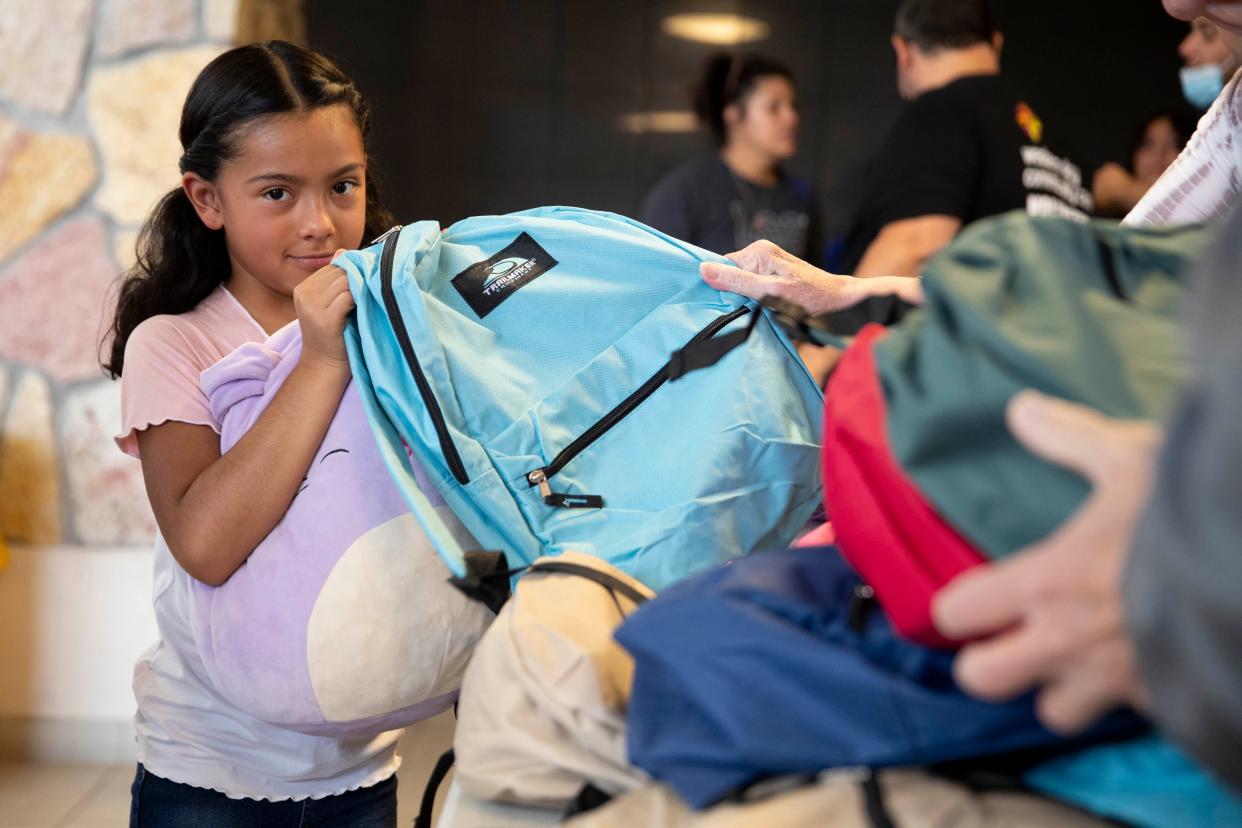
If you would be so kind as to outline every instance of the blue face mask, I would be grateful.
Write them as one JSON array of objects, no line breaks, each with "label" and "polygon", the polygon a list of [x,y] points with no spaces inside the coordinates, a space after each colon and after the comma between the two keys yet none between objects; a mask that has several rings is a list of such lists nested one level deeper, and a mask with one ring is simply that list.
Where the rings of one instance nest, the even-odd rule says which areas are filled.
[{"label": "blue face mask", "polygon": [[1221,66],[1217,64],[1207,64],[1205,65],[1183,67],[1179,72],[1183,95],[1188,102],[1200,111],[1206,111],[1223,89],[1223,79]]}]

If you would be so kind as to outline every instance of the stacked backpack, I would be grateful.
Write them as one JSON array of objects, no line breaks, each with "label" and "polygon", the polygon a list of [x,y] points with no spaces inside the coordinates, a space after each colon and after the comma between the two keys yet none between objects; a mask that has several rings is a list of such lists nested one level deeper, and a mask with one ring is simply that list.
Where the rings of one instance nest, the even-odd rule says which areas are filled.
[{"label": "stacked backpack", "polygon": [[[386,461],[419,522],[463,587],[498,605],[512,576],[540,556],[584,551],[658,593],[623,623],[616,637],[635,659],[626,725],[629,762],[700,807],[769,776],[856,765],[897,767],[1019,755],[1023,784],[1102,815],[1151,826],[1242,819],[1240,804],[1128,712],[1117,713],[1079,742],[1067,742],[1039,727],[1029,697],[999,707],[965,698],[951,681],[951,653],[929,623],[933,592],[964,569],[1016,551],[1059,525],[1088,494],[1084,481],[1023,451],[1004,427],[1004,406],[1026,386],[1093,406],[1112,416],[1158,418],[1168,411],[1188,368],[1178,328],[1184,272],[1205,241],[1202,229],[1137,230],[1012,215],[968,228],[924,273],[927,304],[890,331],[865,330],[840,363],[829,387],[823,457],[826,503],[847,567],[834,549],[773,553],[713,566],[793,539],[818,499],[820,395],[773,317],[742,297],[718,293],[698,279],[698,262],[721,259],[614,215],[549,207],[510,216],[469,219],[443,232],[431,222],[410,226],[343,260],[359,311],[346,336],[358,389]],[[410,476],[407,448],[478,543],[477,550],[452,537]],[[876,689],[860,698],[855,681],[827,682],[845,664]],[[762,724],[775,713],[783,726],[776,738]],[[799,703],[772,709],[774,692]]]},{"label": "stacked backpack", "polygon": [[923,277],[925,305],[892,328],[865,327],[836,367],[826,394],[824,463],[825,499],[843,554],[875,591],[895,627],[907,637],[930,644],[946,644],[930,623],[930,596],[964,569],[1010,554],[1048,535],[1074,511],[1089,492],[1085,480],[1027,452],[1008,431],[1003,413],[1010,398],[1025,387],[1080,403],[1116,418],[1162,420],[1168,415],[1191,368],[1180,312],[1188,271],[1207,239],[1203,228],[1142,229],[1035,218],[1016,213],[972,226],[930,263]]},{"label": "stacked backpack", "polygon": [[749,558],[677,586],[642,607],[618,630],[617,639],[636,657],[628,736],[631,761],[700,808],[768,776],[856,766],[971,765],[1009,768],[1023,785],[1110,818],[1145,826],[1242,824],[1242,804],[1132,714],[1122,711],[1103,721],[1081,741],[1065,741],[1039,727],[1030,696],[999,706],[966,698],[952,681],[952,646],[931,625],[930,602],[936,591],[963,570],[1011,554],[1046,535],[1070,516],[1089,492],[1084,480],[1025,451],[1008,432],[1004,414],[1009,398],[1026,387],[1085,404],[1114,417],[1160,419],[1169,412],[1190,367],[1180,319],[1185,277],[1207,240],[1202,228],[1132,229],[1011,214],[970,227],[924,270],[926,304],[889,329],[865,328],[837,365],[827,390],[823,466],[826,506],[844,563],[836,549],[803,549]]}]

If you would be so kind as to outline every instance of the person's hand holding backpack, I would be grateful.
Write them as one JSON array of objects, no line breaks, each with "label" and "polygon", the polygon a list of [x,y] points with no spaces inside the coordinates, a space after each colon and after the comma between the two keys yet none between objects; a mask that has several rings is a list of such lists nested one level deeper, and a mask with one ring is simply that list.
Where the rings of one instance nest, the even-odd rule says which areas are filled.
[{"label": "person's hand holding backpack", "polygon": [[1147,699],[1135,663],[1134,648],[1123,617],[1122,578],[1134,529],[1151,490],[1162,433],[1153,422],[1115,420],[1086,407],[1027,391],[1012,398],[1007,413],[1011,432],[1033,453],[1085,476],[1094,490],[1077,512],[1048,537],[993,565],[968,570],[942,589],[932,605],[935,624],[944,635],[957,639],[978,639],[961,649],[954,672],[964,690],[983,699],[1004,700],[1038,687],[1037,713],[1048,728],[1069,734],[1083,729],[1112,708],[1125,704],[1143,710]]},{"label": "person's hand holding backpack", "polygon": [[862,279],[829,273],[802,260],[767,240],[759,240],[728,256],[736,265],[707,262],[700,264],[700,272],[706,283],[719,290],[734,292],[755,299],[771,296],[797,304],[813,315],[828,313],[851,307],[864,299],[874,296],[893,295],[913,304],[922,303],[922,289],[918,279],[907,277],[877,277]]}]

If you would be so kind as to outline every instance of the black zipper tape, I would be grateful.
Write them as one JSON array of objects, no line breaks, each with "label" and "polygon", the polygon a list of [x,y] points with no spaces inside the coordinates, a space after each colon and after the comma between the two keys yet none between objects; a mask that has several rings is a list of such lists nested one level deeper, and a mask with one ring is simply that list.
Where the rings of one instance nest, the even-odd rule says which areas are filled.
[{"label": "black zipper tape", "polygon": [[691,372],[713,366],[735,349],[747,341],[761,317],[761,313],[755,311],[749,324],[741,330],[716,337],[697,337],[671,356],[666,367],[666,375],[669,381],[674,381]]},{"label": "black zipper tape", "polygon": [[1104,275],[1113,294],[1120,300],[1124,302],[1130,301],[1125,291],[1117,270],[1117,265],[1113,250],[1101,233],[1096,232],[1095,237],[1095,243]]},{"label": "black zipper tape", "polygon": [[[676,353],[671,359],[637,389],[559,452],[547,466],[533,470],[527,475],[528,485],[533,486],[546,482],[577,456],[630,414],[669,380]],[[549,491],[543,496],[547,505],[559,507],[602,508],[604,504],[603,497],[596,495],[568,495]],[[748,306],[742,306],[714,320],[700,331],[686,344],[685,349],[708,339],[732,322],[753,310]]]},{"label": "black zipper tape", "polygon": [[452,439],[442,412],[426,377],[418,361],[392,287],[392,269],[400,233],[398,227],[385,238],[381,256],[381,285],[383,300],[391,326],[435,428],[442,453],[452,473],[459,484],[464,485],[470,481],[460,455]]}]

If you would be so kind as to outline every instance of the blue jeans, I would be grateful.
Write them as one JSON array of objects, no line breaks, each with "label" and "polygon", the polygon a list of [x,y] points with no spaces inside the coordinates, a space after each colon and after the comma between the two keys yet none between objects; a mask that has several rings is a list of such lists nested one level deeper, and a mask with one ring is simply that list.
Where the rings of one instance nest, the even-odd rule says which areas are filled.
[{"label": "blue jeans", "polygon": [[397,823],[397,780],[395,775],[372,786],[321,799],[271,802],[248,799],[232,799],[219,792],[167,780],[150,773],[139,762],[131,791],[130,828],[313,828],[317,826],[347,826],[351,828],[393,828]]}]

